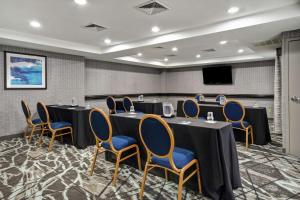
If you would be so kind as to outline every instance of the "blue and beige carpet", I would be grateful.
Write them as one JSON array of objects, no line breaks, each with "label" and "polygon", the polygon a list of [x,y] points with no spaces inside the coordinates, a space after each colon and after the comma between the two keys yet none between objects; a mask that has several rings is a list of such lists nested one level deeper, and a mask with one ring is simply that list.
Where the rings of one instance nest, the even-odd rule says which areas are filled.
[{"label": "blue and beige carpet", "polygon": [[[24,138],[15,138],[15,139],[0,141],[0,199],[80,199],[104,199],[123,200],[138,199],[139,189],[142,172],[122,164],[116,188],[111,185],[111,180],[114,169],[114,164],[106,161],[99,155],[94,174],[91,178],[87,174],[94,148],[93,146],[83,150],[76,149],[72,146],[60,144],[56,142],[52,152],[48,153],[45,145],[38,147],[34,143],[37,139],[33,140],[33,144],[28,144]],[[272,137],[274,141],[270,144],[263,146],[252,145],[247,152],[243,143],[237,143],[239,157],[240,169],[243,187],[233,191],[237,199],[300,199],[300,159],[283,153],[280,146],[280,136],[274,134]],[[168,182],[164,179],[150,174],[147,180],[145,191],[144,199],[176,199],[177,195],[177,184],[172,182]],[[183,193],[184,199],[208,199],[186,188]]]}]

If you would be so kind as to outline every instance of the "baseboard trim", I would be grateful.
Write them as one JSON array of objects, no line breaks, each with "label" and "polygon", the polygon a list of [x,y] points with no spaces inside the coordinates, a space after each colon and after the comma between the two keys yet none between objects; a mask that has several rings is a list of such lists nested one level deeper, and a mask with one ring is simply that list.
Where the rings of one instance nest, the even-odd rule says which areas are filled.
[{"label": "baseboard trim", "polygon": [[24,133],[19,133],[15,134],[2,136],[0,136],[0,141],[14,139],[12,138],[23,137],[24,135]]}]

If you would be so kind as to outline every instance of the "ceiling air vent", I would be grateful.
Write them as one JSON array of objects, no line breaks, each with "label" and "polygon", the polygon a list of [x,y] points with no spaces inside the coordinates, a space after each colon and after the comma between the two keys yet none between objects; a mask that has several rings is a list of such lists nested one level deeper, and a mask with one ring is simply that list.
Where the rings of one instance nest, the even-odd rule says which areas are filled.
[{"label": "ceiling air vent", "polygon": [[165,48],[161,46],[157,46],[152,48],[159,49],[163,49]]},{"label": "ceiling air vent", "polygon": [[135,7],[138,10],[142,12],[147,14],[148,15],[154,15],[162,12],[165,11],[169,10],[169,8],[161,3],[155,0],[152,0],[148,1]]},{"label": "ceiling air vent", "polygon": [[106,29],[105,27],[92,23],[88,24],[82,27],[82,28],[96,32],[98,32],[102,31]]},{"label": "ceiling air vent", "polygon": [[278,36],[278,38],[274,38],[269,40],[257,42],[255,43],[254,44],[255,47],[259,47],[274,46],[280,46],[281,44],[281,40]]},{"label": "ceiling air vent", "polygon": [[178,55],[173,54],[168,54],[170,55],[166,55],[166,57],[174,57]]},{"label": "ceiling air vent", "polygon": [[217,50],[213,49],[205,49],[200,51],[204,52],[215,52]]}]

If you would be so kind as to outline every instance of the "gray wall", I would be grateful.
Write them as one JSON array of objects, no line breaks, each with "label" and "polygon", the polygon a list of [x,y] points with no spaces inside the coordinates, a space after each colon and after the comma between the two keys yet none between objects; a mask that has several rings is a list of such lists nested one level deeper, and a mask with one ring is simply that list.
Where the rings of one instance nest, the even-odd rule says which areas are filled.
[{"label": "gray wall", "polygon": [[274,94],[274,72],[275,64],[273,60],[269,61],[252,62],[232,64],[233,68],[232,72],[233,74],[233,85],[203,85],[202,67],[197,67],[174,69],[167,71],[165,92],[169,92],[204,93],[212,93],[247,94]]},{"label": "gray wall", "polygon": [[[60,102],[63,103],[70,103],[72,96],[76,98],[79,104],[83,105],[84,103],[85,86],[84,75],[85,71],[84,64],[84,58],[80,57],[39,51],[20,48],[3,46],[0,45],[0,122],[0,136],[20,133],[23,131],[25,123],[25,118],[21,110],[20,102],[22,98],[28,101],[33,114],[35,113],[36,101],[42,101],[48,104],[52,104]],[[47,75],[48,79],[47,86],[47,90],[4,90],[4,51],[10,51],[26,53],[43,55],[47,56]]]},{"label": "gray wall", "polygon": [[156,93],[161,91],[161,85],[165,84],[161,80],[161,71],[160,69],[141,67],[122,64],[106,62],[97,61],[93,60],[86,60],[86,72],[85,76],[86,86],[86,95],[116,94],[141,93]]}]

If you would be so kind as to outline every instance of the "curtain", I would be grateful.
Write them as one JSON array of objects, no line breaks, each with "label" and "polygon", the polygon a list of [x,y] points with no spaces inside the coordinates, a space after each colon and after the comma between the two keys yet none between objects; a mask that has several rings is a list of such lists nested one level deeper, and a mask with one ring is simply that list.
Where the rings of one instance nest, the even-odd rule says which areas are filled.
[{"label": "curtain", "polygon": [[275,68],[274,87],[274,132],[278,134],[281,133],[282,133],[282,123],[281,112],[282,114],[281,105],[282,88],[281,77],[282,70],[281,65],[281,48],[277,48],[279,49],[276,49]]}]

